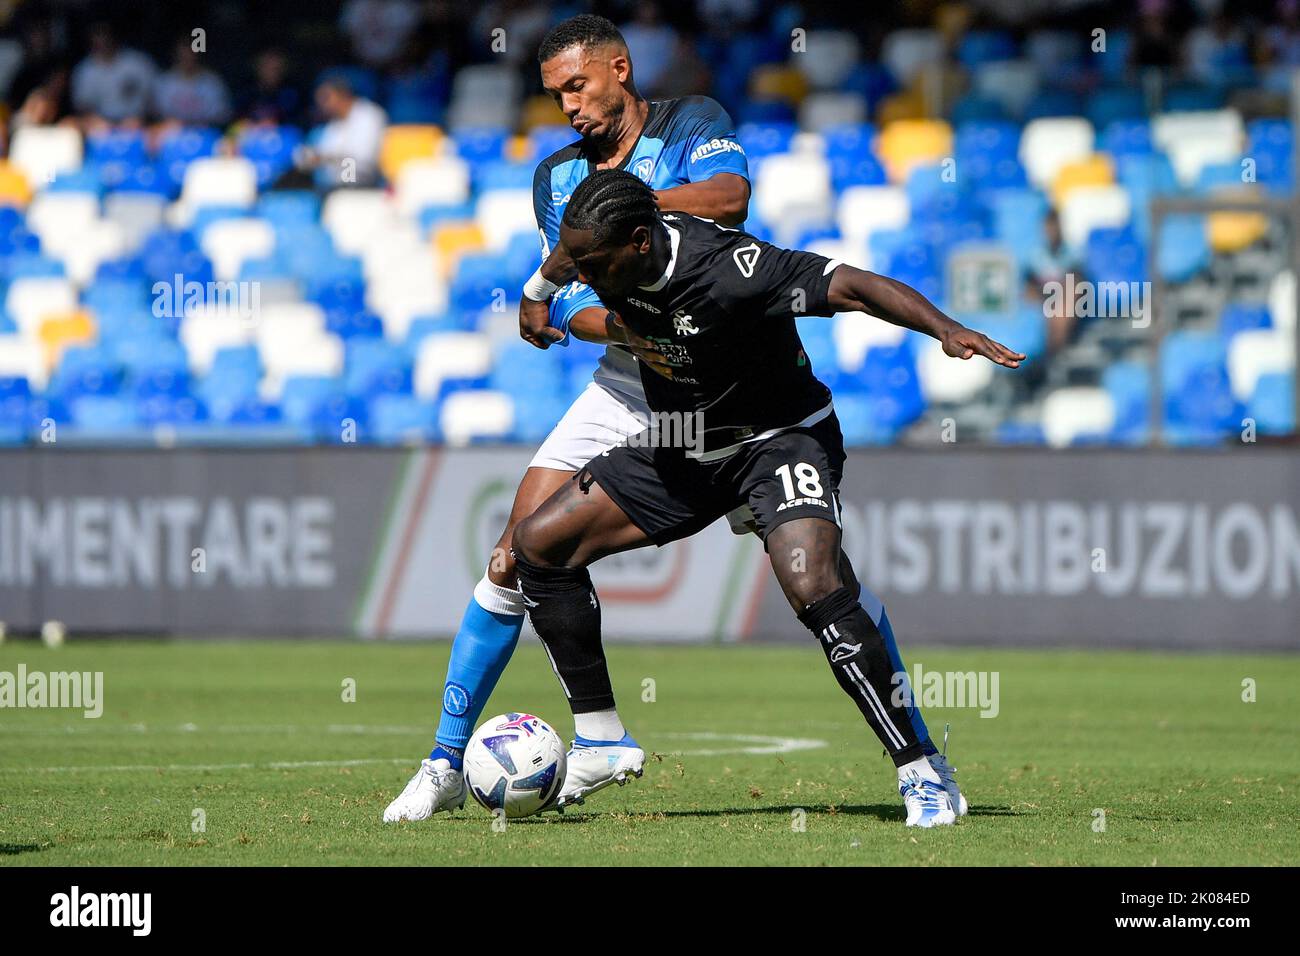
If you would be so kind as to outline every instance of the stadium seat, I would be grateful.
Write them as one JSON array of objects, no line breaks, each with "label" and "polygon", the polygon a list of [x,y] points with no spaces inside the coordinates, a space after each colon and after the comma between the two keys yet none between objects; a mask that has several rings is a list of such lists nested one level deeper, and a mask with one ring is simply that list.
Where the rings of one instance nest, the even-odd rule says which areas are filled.
[{"label": "stadium seat", "polygon": [[1118,228],[1128,225],[1131,215],[1131,200],[1128,192],[1121,187],[1112,185],[1078,187],[1068,193],[1060,210],[1060,220],[1062,235],[1067,244],[1076,249],[1083,248],[1093,230],[1104,228]]},{"label": "stadium seat", "polygon": [[1115,181],[1114,161],[1104,153],[1094,153],[1085,158],[1067,163],[1059,169],[1051,184],[1051,193],[1053,204],[1059,209],[1066,203],[1072,191],[1078,189],[1111,186]]},{"label": "stadium seat", "polygon": [[946,355],[937,341],[927,340],[921,346],[917,355],[917,369],[923,394],[928,404],[958,404],[968,401],[988,386],[993,381],[994,367],[990,362],[958,361]]},{"label": "stadium seat", "polygon": [[977,71],[973,79],[974,90],[977,94],[997,102],[1007,116],[1018,118],[1023,116],[1038,93],[1040,86],[1040,68],[1030,60],[1009,59],[1005,61],[986,63]]},{"label": "stadium seat", "polygon": [[1246,401],[1252,396],[1261,377],[1265,375],[1293,373],[1296,365],[1294,335],[1275,329],[1256,329],[1240,332],[1232,338],[1227,347],[1227,368],[1233,396],[1239,401]]},{"label": "stadium seat", "polygon": [[1019,149],[1019,156],[1031,184],[1040,189],[1049,187],[1063,167],[1072,162],[1084,160],[1094,152],[1094,131],[1091,123],[1082,118],[1054,118],[1034,119],[1023,128]]},{"label": "stadium seat", "polygon": [[937,164],[953,155],[953,133],[951,127],[942,120],[900,120],[889,124],[882,129],[877,142],[877,151],[889,175],[890,181],[897,183],[905,182],[909,174],[916,166]]},{"label": "stadium seat", "polygon": [[243,131],[238,140],[238,154],[251,162],[256,170],[256,181],[259,188],[264,189],[271,187],[280,177],[293,168],[294,153],[302,142],[302,133],[294,126],[273,126],[269,127],[253,127]]},{"label": "stadium seat", "polygon": [[412,159],[404,164],[396,181],[395,195],[398,210],[402,215],[413,216],[426,206],[454,205],[466,202],[470,197],[470,173],[468,164],[458,156],[447,155],[437,158]]},{"label": "stadium seat", "polygon": [[201,233],[200,246],[212,263],[214,274],[218,280],[227,281],[236,279],[245,260],[269,256],[275,248],[275,233],[269,222],[256,218],[225,219],[212,224]]},{"label": "stadium seat", "polygon": [[323,204],[320,221],[331,237],[338,251],[345,254],[357,254],[374,234],[383,232],[395,224],[397,212],[390,198],[382,189],[340,189],[330,193]]},{"label": "stadium seat", "polygon": [[453,392],[441,405],[439,421],[442,438],[451,446],[464,446],[472,443],[491,440],[500,441],[507,439],[514,428],[514,401],[505,393],[484,389]]},{"label": "stadium seat", "polygon": [[1048,444],[1054,447],[1066,447],[1081,439],[1109,435],[1116,423],[1116,409],[1111,396],[1105,389],[1092,387],[1067,387],[1054,390],[1045,397],[1042,408],[1042,428]]},{"label": "stadium seat", "polygon": [[1240,159],[1245,133],[1241,116],[1233,109],[1159,114],[1152,119],[1152,140],[1155,146],[1168,155],[1181,185],[1188,187],[1193,186],[1203,166],[1217,163],[1235,163]]},{"label": "stadium seat", "polygon": [[257,175],[255,166],[243,157],[197,158],[185,167],[181,193],[180,220],[188,225],[199,208],[206,206],[222,206],[246,209],[253,206],[257,197]]},{"label": "stadium seat", "polygon": [[437,439],[437,409],[435,405],[414,396],[406,395],[384,394],[375,397],[370,404],[369,423],[374,442],[387,445],[420,444]]},{"label": "stadium seat", "polygon": [[14,333],[0,334],[0,378],[21,378],[27,381],[33,390],[44,391],[48,379],[49,368],[44,350],[34,338]]},{"label": "stadium seat", "polygon": [[23,172],[28,183],[37,188],[53,181],[57,174],[75,171],[81,168],[83,160],[83,143],[80,133],[74,128],[66,126],[21,126],[14,132],[9,151],[9,163]]},{"label": "stadium seat", "polygon": [[907,85],[924,67],[942,62],[944,54],[944,38],[937,31],[925,29],[905,29],[891,32],[886,36],[881,53],[881,59],[900,85]]},{"label": "stadium seat", "polygon": [[428,336],[421,341],[415,361],[413,391],[422,398],[436,400],[441,396],[447,383],[470,383],[480,385],[486,384],[492,368],[492,352],[489,337],[476,333],[442,333]]},{"label": "stadium seat", "polygon": [[1163,222],[1158,240],[1157,259],[1157,269],[1168,282],[1185,282],[1209,264],[1210,252],[1204,216],[1180,215],[1171,216]]},{"label": "stadium seat", "polygon": [[66,279],[54,277],[18,278],[10,283],[5,298],[4,308],[22,334],[34,335],[36,329],[44,318],[52,314],[65,314],[76,309],[77,297],[75,286]]},{"label": "stadium seat", "polygon": [[1296,376],[1293,370],[1289,372],[1271,372],[1260,375],[1246,408],[1246,414],[1255,421],[1258,432],[1267,435],[1282,435],[1293,434],[1296,429],[1295,397]]},{"label": "stadium seat", "polygon": [[821,223],[829,221],[832,215],[832,198],[829,166],[823,157],[794,153],[769,157],[762,165],[756,178],[752,208],[768,223],[779,223],[787,229],[795,229],[809,223]]},{"label": "stadium seat", "polygon": [[204,375],[209,372],[218,353],[225,349],[252,344],[254,340],[253,324],[241,320],[238,316],[211,306],[207,306],[187,312],[179,322],[179,339],[184,344],[189,360],[191,371],[197,375]]},{"label": "stadium seat", "polygon": [[540,249],[537,237],[536,221],[533,209],[531,190],[491,190],[481,194],[475,205],[474,218],[483,236],[487,249],[502,250],[520,233],[527,233],[532,241],[532,248],[539,257],[536,264],[540,264]]},{"label": "stadium seat", "polygon": [[837,209],[837,222],[841,233],[847,241],[866,244],[874,233],[881,231],[903,229],[910,220],[910,204],[905,190],[897,186],[852,186],[842,194]]},{"label": "stadium seat", "polygon": [[859,61],[860,49],[858,40],[851,32],[843,30],[809,30],[805,36],[804,55],[793,57],[795,67],[801,71],[814,90],[829,90],[841,88]]}]

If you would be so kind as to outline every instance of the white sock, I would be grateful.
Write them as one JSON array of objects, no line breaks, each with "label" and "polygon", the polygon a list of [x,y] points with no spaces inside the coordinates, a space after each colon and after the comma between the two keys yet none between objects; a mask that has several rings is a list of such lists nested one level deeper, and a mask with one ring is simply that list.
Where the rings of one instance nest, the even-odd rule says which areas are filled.
[{"label": "white sock", "polygon": [[484,577],[476,584],[473,594],[474,599],[483,609],[493,613],[521,616],[526,612],[521,591],[502,587],[494,584],[485,573]]},{"label": "white sock", "polygon": [[611,709],[574,715],[575,732],[577,736],[594,741],[618,741],[627,733],[614,707]]},{"label": "white sock", "polygon": [[897,768],[899,779],[903,779],[910,772],[915,772],[920,779],[942,785],[941,779],[933,769],[926,758],[923,756],[918,759]]}]

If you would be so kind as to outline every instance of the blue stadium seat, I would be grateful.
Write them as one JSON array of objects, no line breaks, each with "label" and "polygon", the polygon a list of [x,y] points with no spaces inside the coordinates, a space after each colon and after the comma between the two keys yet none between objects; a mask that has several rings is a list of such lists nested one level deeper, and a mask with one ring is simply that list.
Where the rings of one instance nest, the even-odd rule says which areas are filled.
[{"label": "blue stadium seat", "polygon": [[1161,276],[1167,281],[1175,283],[1186,281],[1208,266],[1210,261],[1210,251],[1204,217],[1180,214],[1167,218],[1162,225],[1157,252],[1157,268]]},{"label": "blue stadium seat", "polygon": [[503,127],[465,127],[457,129],[454,139],[457,154],[474,168],[478,165],[502,160],[506,142],[509,137],[509,130]]},{"label": "blue stadium seat", "polygon": [[97,166],[102,184],[110,189],[116,189],[129,179],[132,170],[149,162],[144,131],[116,128],[88,134],[85,140],[87,163]]},{"label": "blue stadium seat", "polygon": [[1219,327],[1224,340],[1228,341],[1239,332],[1250,330],[1273,328],[1273,322],[1268,306],[1263,303],[1232,303],[1225,307],[1220,316]]},{"label": "blue stadium seat", "polygon": [[283,226],[302,226],[322,230],[317,224],[320,211],[320,199],[316,194],[303,190],[282,190],[265,193],[259,197],[256,208],[257,215],[265,219],[279,232]]},{"label": "blue stadium seat", "polygon": [[123,376],[123,369],[113,356],[109,348],[101,345],[73,345],[64,351],[58,367],[51,379],[49,390],[53,395],[68,400],[87,395],[111,395],[117,392]]},{"label": "blue stadium seat", "polygon": [[1115,410],[1115,421],[1110,434],[1110,441],[1122,444],[1138,444],[1145,441],[1148,433],[1150,378],[1150,369],[1145,363],[1121,362],[1108,366],[1102,376],[1102,387],[1110,394]]},{"label": "blue stadium seat", "polygon": [[1143,120],[1146,114],[1145,98],[1142,90],[1134,86],[1118,86],[1114,87],[1104,87],[1091,93],[1088,98],[1087,117],[1097,130],[1105,130],[1109,125],[1119,122]]},{"label": "blue stadium seat", "polygon": [[71,401],[70,408],[73,425],[92,433],[114,433],[134,428],[142,423],[136,400],[126,397],[91,394],[78,397]]},{"label": "blue stadium seat", "polygon": [[509,394],[515,400],[517,409],[527,405],[533,399],[563,398],[566,386],[564,366],[554,349],[540,350],[520,340],[509,340],[496,347],[489,383],[489,388]]},{"label": "blue stadium seat", "polygon": [[1167,397],[1181,390],[1196,371],[1204,368],[1225,369],[1226,355],[1225,343],[1218,335],[1202,332],[1177,330],[1170,332],[1164,341],[1160,361],[1162,390]]},{"label": "blue stadium seat", "polygon": [[525,400],[515,399],[515,406],[512,440],[531,445],[538,445],[547,436],[568,408],[570,398],[566,395],[529,397]]},{"label": "blue stadium seat", "polygon": [[437,440],[438,435],[437,406],[410,395],[378,395],[370,402],[370,432],[375,443],[390,445]]},{"label": "blue stadium seat", "polygon": [[401,346],[380,338],[366,337],[357,337],[347,340],[344,374],[344,387],[347,395],[365,397],[386,393],[410,393],[412,367],[410,356]]},{"label": "blue stadium seat", "polygon": [[193,395],[179,393],[175,394],[153,394],[139,398],[137,402],[137,416],[140,423],[149,426],[166,425],[178,427],[189,426],[208,420],[208,411],[202,402]]},{"label": "blue stadium seat", "polygon": [[956,53],[958,62],[972,72],[985,63],[1013,59],[1018,56],[1018,47],[1014,36],[1009,32],[997,30],[972,30],[964,35],[958,45]]},{"label": "blue stadium seat", "polygon": [[1114,119],[1102,127],[1098,145],[1100,151],[1109,153],[1116,157],[1135,154],[1142,155],[1154,152],[1149,122],[1144,119]]},{"label": "blue stadium seat", "polygon": [[186,167],[195,159],[213,155],[220,138],[218,130],[205,127],[183,127],[164,136],[159,147],[158,156],[161,178],[173,192],[178,191],[183,181]]},{"label": "blue stadium seat", "polygon": [[1269,373],[1261,375],[1247,405],[1246,414],[1254,419],[1259,433],[1271,435],[1293,434],[1296,430],[1295,403],[1296,375],[1292,373]]},{"label": "blue stadium seat", "polygon": [[77,170],[60,171],[45,188],[48,192],[67,192],[86,193],[98,196],[104,191],[105,185],[101,178],[101,173],[99,167],[93,164],[88,163]]}]

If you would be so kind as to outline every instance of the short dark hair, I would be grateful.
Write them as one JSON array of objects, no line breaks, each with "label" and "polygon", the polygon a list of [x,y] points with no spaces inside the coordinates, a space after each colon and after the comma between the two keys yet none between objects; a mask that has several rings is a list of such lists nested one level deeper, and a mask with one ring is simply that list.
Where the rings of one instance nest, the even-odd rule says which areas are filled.
[{"label": "short dark hair", "polygon": [[538,63],[544,63],[565,50],[575,45],[588,49],[613,44],[626,47],[624,37],[612,21],[599,15],[581,14],[561,22],[551,29],[542,40],[538,53]]},{"label": "short dark hair", "polygon": [[596,171],[581,182],[572,194],[563,217],[563,223],[572,229],[592,229],[597,246],[610,241],[622,241],[630,237],[636,226],[652,224],[659,212],[654,190],[634,175],[621,170],[606,169]]}]

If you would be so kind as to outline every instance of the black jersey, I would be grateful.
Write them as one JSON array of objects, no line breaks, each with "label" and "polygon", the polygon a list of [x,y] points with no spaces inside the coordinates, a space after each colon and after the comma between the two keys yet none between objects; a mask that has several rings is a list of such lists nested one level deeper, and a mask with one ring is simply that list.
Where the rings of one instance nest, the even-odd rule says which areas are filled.
[{"label": "black jersey", "polygon": [[830,390],[816,378],[796,330],[796,315],[834,315],[826,297],[837,262],[809,252],[781,249],[744,232],[681,212],[661,216],[671,244],[671,259],[662,278],[626,297],[602,296],[604,303],[619,314],[628,328],[656,344],[674,370],[672,380],[642,366],[641,375],[648,407],[654,412],[700,412],[708,446],[728,445],[780,429],[818,420],[831,412]]}]

